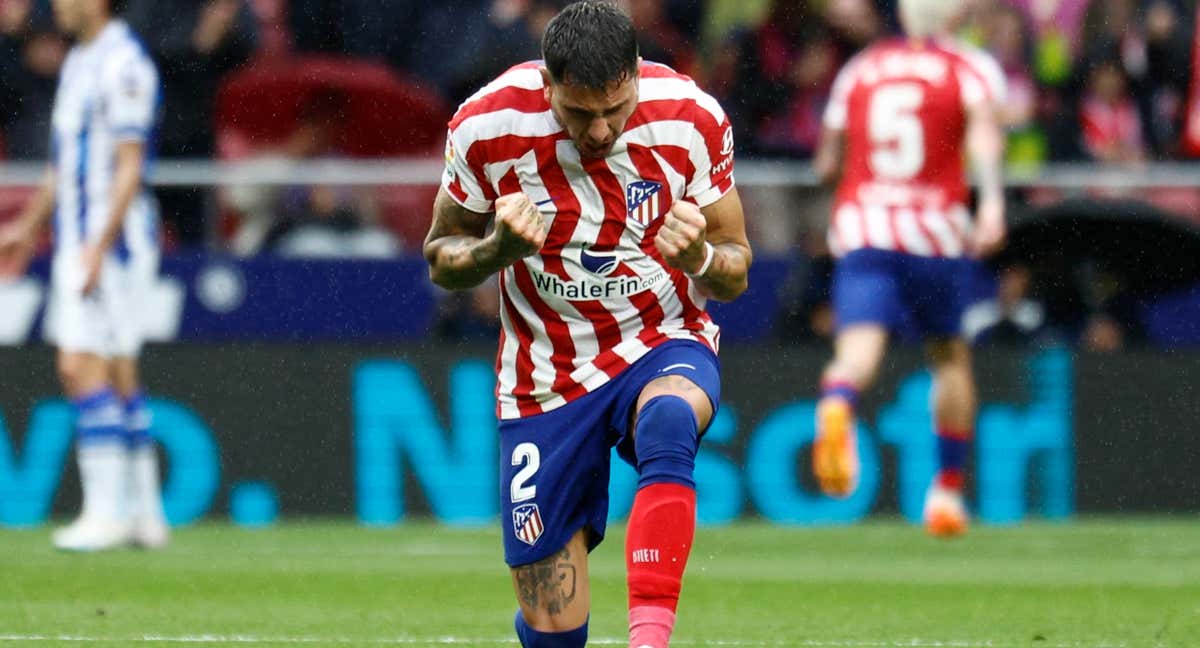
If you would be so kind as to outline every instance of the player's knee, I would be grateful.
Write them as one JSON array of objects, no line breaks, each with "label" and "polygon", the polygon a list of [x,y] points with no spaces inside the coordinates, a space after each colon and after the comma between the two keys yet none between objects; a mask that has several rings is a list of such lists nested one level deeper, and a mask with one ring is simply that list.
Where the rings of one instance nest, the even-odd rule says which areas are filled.
[{"label": "player's knee", "polygon": [[102,371],[98,371],[86,358],[72,354],[61,354],[57,360],[56,367],[59,379],[65,393],[72,397],[82,396],[102,388],[106,383]]},{"label": "player's knee", "polygon": [[56,371],[60,382],[66,392],[71,392],[73,386],[77,381],[77,377],[79,373],[79,366],[76,360],[68,356],[60,355],[56,362]]},{"label": "player's knee", "polygon": [[841,360],[835,359],[825,369],[822,374],[821,382],[826,383],[837,383],[850,385],[859,390],[863,389],[865,382],[860,372],[856,370],[851,364]]},{"label": "player's knee", "polygon": [[957,339],[934,340],[927,344],[926,350],[930,363],[940,370],[970,370],[971,362],[971,357],[969,348],[964,341]]},{"label": "player's knee", "polygon": [[973,390],[974,380],[973,373],[969,366],[953,365],[943,365],[936,368],[933,376],[941,389],[952,389],[956,391]]},{"label": "player's knee", "polygon": [[522,612],[518,609],[514,621],[515,630],[523,648],[584,648],[587,642],[588,632],[588,624],[586,620],[581,627],[566,630],[555,629],[547,631],[533,629],[525,620]]},{"label": "player's knee", "polygon": [[822,378],[822,382],[829,383],[844,383],[852,386],[859,391],[864,390],[873,383],[877,372],[877,365],[851,361],[835,361],[825,371]]},{"label": "player's knee", "polygon": [[657,483],[674,483],[695,488],[693,474],[699,434],[696,416],[690,404],[680,396],[668,395],[653,398],[644,405],[638,415],[635,438],[635,452],[638,464],[639,487]]},{"label": "player's knee", "polygon": [[112,361],[112,385],[115,391],[124,399],[129,399],[139,393],[140,387],[136,361],[130,358],[119,358]]}]

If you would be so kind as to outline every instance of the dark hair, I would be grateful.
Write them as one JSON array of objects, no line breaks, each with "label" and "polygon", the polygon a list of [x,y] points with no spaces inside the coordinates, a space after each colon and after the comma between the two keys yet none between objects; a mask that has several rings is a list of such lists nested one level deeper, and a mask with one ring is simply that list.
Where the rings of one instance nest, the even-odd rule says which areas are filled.
[{"label": "dark hair", "polygon": [[612,3],[599,0],[582,0],[566,7],[548,23],[542,41],[542,51],[546,66],[554,82],[580,86],[600,90],[636,74],[638,51],[636,36],[631,20]]},{"label": "dark hair", "polygon": [[127,0],[109,0],[109,10],[110,15],[115,16],[121,15],[126,10]]},{"label": "dark hair", "polygon": [[1081,61],[1085,76],[1103,67],[1113,67],[1123,76],[1128,77],[1120,44],[1111,38],[1100,38],[1086,48]]}]

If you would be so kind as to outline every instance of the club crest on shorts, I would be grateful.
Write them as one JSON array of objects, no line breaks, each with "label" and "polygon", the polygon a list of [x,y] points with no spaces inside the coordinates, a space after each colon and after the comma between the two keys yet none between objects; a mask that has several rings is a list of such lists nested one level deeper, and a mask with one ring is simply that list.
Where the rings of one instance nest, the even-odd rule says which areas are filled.
[{"label": "club crest on shorts", "polygon": [[627,214],[628,218],[644,226],[648,226],[659,214],[659,194],[663,185],[657,182],[640,180],[626,185]]},{"label": "club crest on shorts", "polygon": [[514,533],[518,539],[527,544],[533,546],[542,535],[544,528],[537,504],[524,504],[514,508],[512,512]]}]

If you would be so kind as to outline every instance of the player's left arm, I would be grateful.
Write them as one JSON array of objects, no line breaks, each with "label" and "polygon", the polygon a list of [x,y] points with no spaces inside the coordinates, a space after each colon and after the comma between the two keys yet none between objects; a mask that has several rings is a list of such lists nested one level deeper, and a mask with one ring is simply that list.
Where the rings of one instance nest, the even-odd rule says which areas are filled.
[{"label": "player's left arm", "polygon": [[147,60],[130,56],[109,64],[102,72],[101,84],[116,145],[114,155],[108,214],[100,237],[85,247],[84,256],[86,275],[83,292],[88,295],[98,284],[104,258],[113,247],[121,234],[130,208],[143,185],[149,133],[156,118],[158,75],[152,64]]},{"label": "player's left arm", "polygon": [[839,181],[844,160],[849,106],[849,96],[854,87],[857,77],[856,73],[858,56],[843,67],[837,75],[831,89],[831,93],[822,115],[822,129],[819,140],[813,159],[813,171],[822,185],[832,186]]},{"label": "player's left arm", "polygon": [[999,124],[999,116],[991,106],[980,106],[970,112],[966,138],[967,148],[978,183],[978,197],[975,239],[976,252],[987,257],[997,252],[1004,246],[1006,239],[1005,207],[1002,176],[1004,137]]},{"label": "player's left arm", "polygon": [[691,277],[706,296],[721,301],[732,301],[748,289],[748,273],[753,257],[751,247],[746,235],[743,209],[736,187],[714,202],[702,208],[688,201],[678,201],[669,211],[655,239],[656,246],[668,264],[682,270]]},{"label": "player's left arm", "polygon": [[[967,124],[965,143],[977,183],[978,193],[974,247],[977,254],[989,256],[998,252],[1005,246],[1007,236],[1003,176],[1005,140],[1002,103],[1006,91],[1002,71],[989,59],[983,59],[976,77],[967,77],[964,95],[967,99]],[[976,88],[971,86],[970,78],[979,78]]]},{"label": "player's left arm", "polygon": [[100,237],[85,249],[85,266],[87,273],[84,289],[85,294],[90,293],[98,284],[103,258],[114,246],[124,226],[126,216],[132,203],[142,186],[142,172],[145,156],[145,144],[139,141],[123,141],[118,144],[115,155],[115,167],[113,171],[109,215]]},{"label": "player's left arm", "polygon": [[111,250],[122,230],[128,213],[134,199],[142,188],[143,182],[142,177],[146,155],[144,142],[132,140],[118,142],[115,153],[115,163],[113,172],[109,214],[105,227],[97,244],[106,251]]},{"label": "player's left arm", "polygon": [[693,161],[704,161],[695,166],[681,199],[674,203],[665,215],[655,238],[655,245],[666,264],[687,274],[704,296],[721,301],[732,301],[748,289],[748,273],[752,260],[752,250],[746,235],[743,209],[733,177],[735,145],[732,125],[716,100],[699,91],[694,97],[696,110],[692,115],[694,127],[692,146]]}]

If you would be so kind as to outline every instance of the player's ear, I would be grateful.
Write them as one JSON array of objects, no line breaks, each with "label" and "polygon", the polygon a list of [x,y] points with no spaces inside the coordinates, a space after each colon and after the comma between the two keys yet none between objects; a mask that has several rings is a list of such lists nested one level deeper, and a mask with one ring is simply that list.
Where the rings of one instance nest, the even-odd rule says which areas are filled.
[{"label": "player's ear", "polygon": [[544,88],[544,98],[548,103],[551,101],[552,93],[553,80],[548,69],[544,66],[539,68],[539,71],[542,77]]}]

